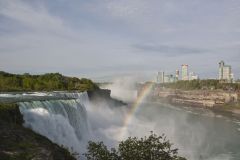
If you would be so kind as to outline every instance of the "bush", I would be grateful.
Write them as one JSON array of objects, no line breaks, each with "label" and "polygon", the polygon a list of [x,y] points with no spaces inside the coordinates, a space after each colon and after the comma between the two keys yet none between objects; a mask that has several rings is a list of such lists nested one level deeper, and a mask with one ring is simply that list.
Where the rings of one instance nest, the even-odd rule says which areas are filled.
[{"label": "bush", "polygon": [[120,142],[118,148],[118,149],[113,148],[109,150],[108,149],[104,144],[103,142],[94,142],[90,141],[88,145],[88,152],[83,155],[89,160],[186,160],[185,158],[178,156],[178,149],[172,149],[172,144],[171,144],[168,139],[167,141],[165,136],[158,136],[152,132],[151,133],[148,137],[140,138],[140,139],[136,137],[130,137],[124,141]]}]

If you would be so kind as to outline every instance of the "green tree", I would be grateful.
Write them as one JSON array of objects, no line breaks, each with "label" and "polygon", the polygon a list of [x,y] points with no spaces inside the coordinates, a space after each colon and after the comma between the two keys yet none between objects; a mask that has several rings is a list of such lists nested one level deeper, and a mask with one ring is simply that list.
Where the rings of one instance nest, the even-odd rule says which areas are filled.
[{"label": "green tree", "polygon": [[140,138],[140,139],[136,137],[130,137],[124,141],[120,142],[117,149],[113,148],[110,150],[105,146],[103,142],[94,142],[90,141],[88,145],[88,151],[83,155],[89,160],[186,160],[185,158],[178,156],[178,149],[172,149],[172,144],[171,144],[168,139],[167,141],[165,136],[158,136],[152,132],[151,133],[148,137]]},{"label": "green tree", "polygon": [[84,78],[80,79],[75,77],[70,77],[64,76],[59,73],[49,73],[41,75],[31,75],[27,73],[26,73],[22,75],[12,74],[1,71],[0,72],[0,91],[41,91],[62,90],[75,90],[79,91],[96,90],[100,88],[95,84],[95,83],[88,79]]}]

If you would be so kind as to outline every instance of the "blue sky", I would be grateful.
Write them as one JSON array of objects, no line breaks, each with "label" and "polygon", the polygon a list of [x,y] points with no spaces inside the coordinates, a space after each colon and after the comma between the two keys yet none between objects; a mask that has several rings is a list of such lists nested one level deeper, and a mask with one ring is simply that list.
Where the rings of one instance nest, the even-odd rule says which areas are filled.
[{"label": "blue sky", "polygon": [[236,78],[240,78],[240,0],[234,0],[117,0],[4,0],[0,0],[0,70],[18,73],[33,73],[58,72],[68,75],[97,79],[128,75],[154,76],[159,69],[173,74],[176,69],[180,69],[181,64],[190,64],[190,70],[196,72],[202,78],[216,78],[218,73],[218,62],[223,59],[227,64],[231,65]]}]

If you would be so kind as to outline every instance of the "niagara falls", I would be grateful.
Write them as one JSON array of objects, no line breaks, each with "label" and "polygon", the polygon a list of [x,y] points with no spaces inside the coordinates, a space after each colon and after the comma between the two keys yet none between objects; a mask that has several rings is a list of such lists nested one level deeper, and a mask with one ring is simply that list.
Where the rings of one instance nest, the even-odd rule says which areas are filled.
[{"label": "niagara falls", "polygon": [[240,13],[240,0],[61,0],[0,0],[0,160],[240,160]]}]

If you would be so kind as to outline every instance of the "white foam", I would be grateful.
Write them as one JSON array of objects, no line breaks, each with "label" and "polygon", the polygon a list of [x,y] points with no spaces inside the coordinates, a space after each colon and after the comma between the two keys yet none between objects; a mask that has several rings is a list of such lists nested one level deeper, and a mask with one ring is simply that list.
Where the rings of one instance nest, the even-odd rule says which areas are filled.
[{"label": "white foam", "polygon": [[78,95],[80,99],[72,100],[51,100],[43,101],[21,102],[19,103],[20,107],[20,110],[23,115],[24,121],[24,126],[30,128],[36,132],[47,137],[52,141],[60,145],[62,145],[69,149],[69,151],[76,152],[81,154],[85,152],[87,143],[91,136],[91,132],[89,132],[88,122],[86,110],[84,105],[88,103],[88,98],[86,98],[87,93],[82,93]]}]

